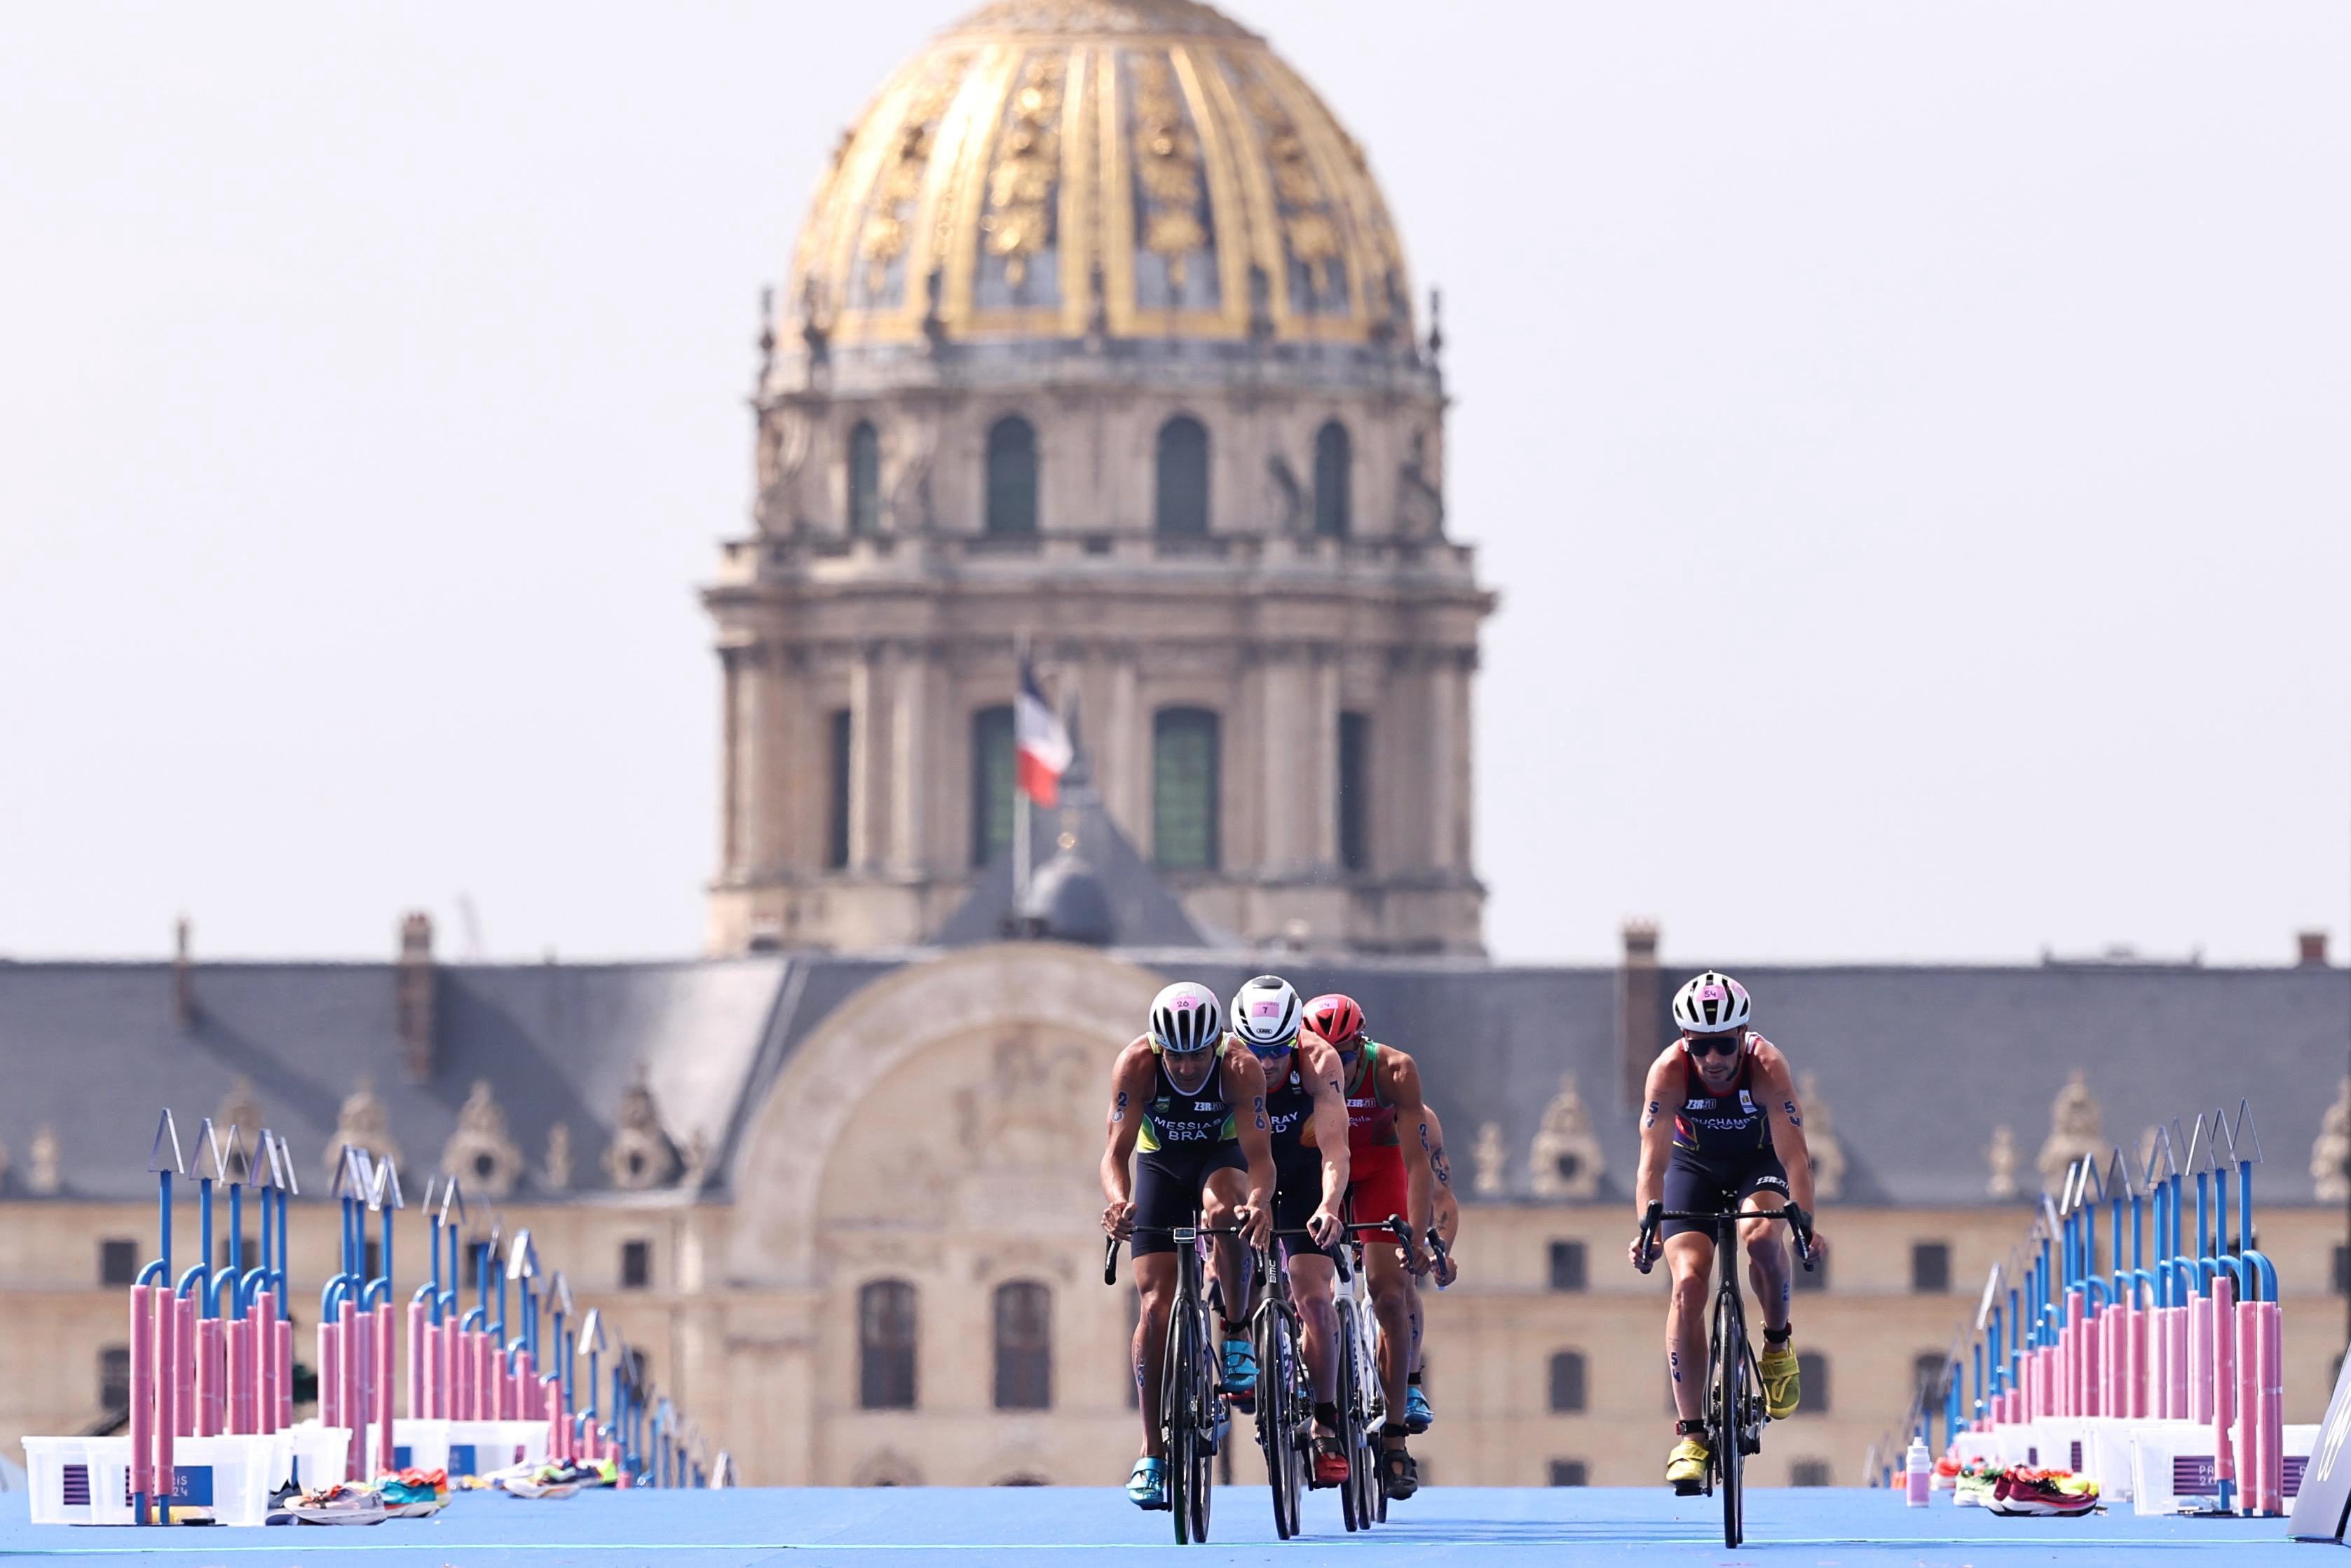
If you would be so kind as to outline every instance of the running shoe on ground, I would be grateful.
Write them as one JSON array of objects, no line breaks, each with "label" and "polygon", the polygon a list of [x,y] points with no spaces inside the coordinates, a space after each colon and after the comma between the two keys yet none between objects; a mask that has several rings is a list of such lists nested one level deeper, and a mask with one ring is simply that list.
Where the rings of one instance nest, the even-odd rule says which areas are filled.
[{"label": "running shoe on ground", "polygon": [[438,1469],[428,1471],[412,1468],[378,1479],[377,1490],[389,1518],[430,1517],[448,1503],[450,1493],[445,1472]]},{"label": "running shoe on ground", "polygon": [[1678,1496],[1695,1495],[1703,1490],[1708,1469],[1712,1457],[1710,1447],[1701,1436],[1682,1436],[1670,1453],[1665,1477]]},{"label": "running shoe on ground", "polygon": [[1165,1458],[1145,1457],[1136,1460],[1126,1486],[1127,1496],[1139,1509],[1165,1511],[1170,1508]]},{"label": "running shoe on ground", "polygon": [[1312,1465],[1309,1484],[1313,1488],[1332,1488],[1344,1485],[1350,1474],[1349,1460],[1343,1442],[1336,1434],[1318,1430],[1314,1436]]},{"label": "running shoe on ground", "polygon": [[1223,1386],[1228,1399],[1236,1408],[1247,1413],[1254,1410],[1256,1386],[1259,1372],[1254,1348],[1247,1339],[1228,1338],[1224,1341],[1222,1355]]},{"label": "running shoe on ground", "polygon": [[1415,1435],[1425,1433],[1433,1423],[1433,1413],[1420,1385],[1408,1385],[1406,1396],[1405,1424],[1408,1432]]},{"label": "running shoe on ground", "polygon": [[1984,1507],[1990,1504],[2002,1472],[1994,1468],[1961,1467],[1954,1479],[1954,1502],[1957,1507]]},{"label": "running shoe on ground", "polygon": [[1773,1420],[1786,1419],[1797,1410],[1800,1401],[1800,1364],[1791,1341],[1772,1348],[1768,1343],[1759,1361],[1759,1370],[1764,1391],[1767,1415]]},{"label": "running shoe on ground", "polygon": [[2058,1476],[2048,1472],[2012,1469],[2001,1478],[1987,1506],[1993,1514],[2008,1517],[2074,1517],[2095,1511],[2099,1504],[2095,1489],[2082,1493],[2064,1490]]},{"label": "running shoe on ground", "polygon": [[370,1525],[382,1523],[389,1514],[373,1489],[340,1483],[304,1492],[286,1505],[286,1511],[300,1523],[326,1525]]}]

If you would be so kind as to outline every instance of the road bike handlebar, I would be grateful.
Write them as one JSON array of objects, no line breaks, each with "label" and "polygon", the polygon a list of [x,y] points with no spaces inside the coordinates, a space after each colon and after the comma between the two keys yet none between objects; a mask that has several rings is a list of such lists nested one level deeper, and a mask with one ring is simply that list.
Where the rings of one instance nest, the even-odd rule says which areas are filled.
[{"label": "road bike handlebar", "polygon": [[1776,1209],[1736,1210],[1666,1210],[1661,1202],[1652,1202],[1643,1216],[1636,1247],[1642,1260],[1635,1267],[1646,1275],[1654,1264],[1657,1232],[1666,1219],[1706,1221],[1719,1228],[1724,1221],[1783,1220],[1790,1224],[1792,1236],[1800,1260],[1808,1273],[1815,1269],[1813,1249],[1813,1216],[1792,1202]]},{"label": "road bike handlebar", "polygon": [[[1149,1234],[1180,1236],[1182,1232],[1189,1231],[1196,1237],[1208,1237],[1238,1235],[1242,1233],[1239,1227],[1211,1227],[1196,1225],[1189,1227],[1134,1227],[1130,1229],[1130,1236]],[[1104,1284],[1109,1285],[1116,1282],[1118,1249],[1123,1239],[1115,1236],[1105,1236]]]}]

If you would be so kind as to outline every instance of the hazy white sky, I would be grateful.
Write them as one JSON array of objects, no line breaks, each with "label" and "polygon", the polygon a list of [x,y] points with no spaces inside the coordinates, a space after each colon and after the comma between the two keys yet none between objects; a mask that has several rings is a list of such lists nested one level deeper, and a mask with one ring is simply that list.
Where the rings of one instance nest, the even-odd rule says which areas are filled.
[{"label": "hazy white sky", "polygon": [[[2339,4],[1434,5],[1393,0],[1263,0],[1242,10],[1322,90],[1371,152],[1423,281],[1444,287],[1453,413],[1450,517],[1503,595],[1479,685],[1480,842],[1494,949],[1512,960],[1604,960],[1624,915],[1655,915],[1683,956],[2002,958],[2125,943],[2220,961],[2282,961],[2298,925],[2351,928],[2351,486],[2344,441],[2351,405],[2351,8]],[[18,5],[0,16],[0,954],[151,955],[185,909],[204,954],[387,956],[402,908],[432,908],[456,949],[465,894],[495,955],[689,953],[716,846],[716,678],[694,589],[747,513],[754,320],[834,139],[893,63],[964,7],[953,0],[665,6]]]}]

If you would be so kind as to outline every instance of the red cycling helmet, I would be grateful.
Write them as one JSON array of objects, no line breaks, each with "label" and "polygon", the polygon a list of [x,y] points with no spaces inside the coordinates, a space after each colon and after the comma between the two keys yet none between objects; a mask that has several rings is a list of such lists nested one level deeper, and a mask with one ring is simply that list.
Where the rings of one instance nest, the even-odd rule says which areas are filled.
[{"label": "red cycling helmet", "polygon": [[1310,1026],[1325,1040],[1342,1050],[1353,1046],[1365,1033],[1365,1021],[1362,1008],[1350,997],[1337,992],[1315,997],[1306,1005],[1306,1018]]}]

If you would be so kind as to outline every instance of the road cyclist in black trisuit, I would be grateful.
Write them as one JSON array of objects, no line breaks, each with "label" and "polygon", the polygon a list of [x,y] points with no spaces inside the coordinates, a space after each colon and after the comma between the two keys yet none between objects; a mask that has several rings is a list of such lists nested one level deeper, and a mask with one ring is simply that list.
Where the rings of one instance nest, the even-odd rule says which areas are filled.
[{"label": "road cyclist in black trisuit", "polygon": [[1169,1308],[1178,1278],[1173,1230],[1194,1224],[1238,1232],[1216,1237],[1212,1253],[1215,1295],[1223,1317],[1222,1379],[1227,1394],[1253,1396],[1257,1367],[1247,1319],[1246,1249],[1264,1249],[1272,1231],[1275,1170],[1270,1138],[1265,1075],[1249,1049],[1225,1034],[1223,1009],[1207,986],[1183,981],[1162,989],[1152,1004],[1147,1031],[1121,1051],[1114,1066],[1101,1178],[1104,1196],[1103,1229],[1115,1239],[1129,1238],[1141,1306],[1133,1348],[1144,1439],[1126,1488],[1131,1500],[1144,1509],[1165,1509],[1170,1502],[1159,1406]]},{"label": "road cyclist in black trisuit", "polygon": [[1347,1457],[1338,1428],[1335,1312],[1332,1304],[1333,1249],[1341,1238],[1342,1208],[1349,1185],[1348,1109],[1342,1086],[1343,1071],[1337,1051],[1306,1024],[1304,1002],[1294,987],[1280,977],[1261,974],[1240,987],[1231,1004],[1231,1031],[1255,1056],[1268,1082],[1267,1109],[1277,1181],[1274,1225],[1282,1231],[1306,1231],[1305,1245],[1286,1246],[1288,1282],[1301,1320],[1304,1360],[1312,1385],[1315,1444],[1311,1485],[1337,1486],[1347,1479]]},{"label": "road cyclist in black trisuit", "polygon": [[[1643,1096],[1635,1209],[1645,1218],[1653,1205],[1684,1214],[1792,1209],[1792,1222],[1808,1228],[1815,1196],[1801,1104],[1784,1054],[1748,1026],[1753,1005],[1743,985],[1711,969],[1687,981],[1672,998],[1672,1019],[1682,1033],[1653,1062]],[[1667,1480],[1683,1496],[1703,1490],[1711,1456],[1705,1419],[1709,1282],[1716,1248],[1704,1221],[1667,1218],[1662,1225],[1662,1252],[1672,1276],[1667,1334],[1678,1439],[1667,1459]],[[1775,1223],[1750,1219],[1740,1227],[1765,1341],[1758,1366],[1769,1417],[1786,1418],[1800,1404],[1798,1360],[1792,1343],[1790,1251]],[[1656,1256],[1657,1240],[1645,1228],[1629,1249],[1634,1265],[1645,1271]],[[1824,1254],[1826,1243],[1813,1231],[1813,1253]]]}]

